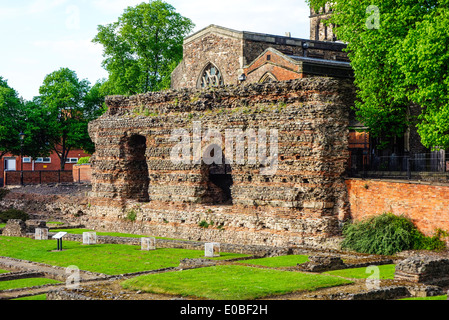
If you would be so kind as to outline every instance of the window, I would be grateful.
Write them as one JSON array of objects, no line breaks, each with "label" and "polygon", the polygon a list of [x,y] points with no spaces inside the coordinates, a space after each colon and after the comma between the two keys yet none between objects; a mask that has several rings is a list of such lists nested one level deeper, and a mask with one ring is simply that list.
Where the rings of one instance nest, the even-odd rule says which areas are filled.
[{"label": "window", "polygon": [[266,83],[270,82],[277,81],[276,77],[270,73],[268,72],[264,74],[259,81],[259,83]]},{"label": "window", "polygon": [[31,161],[31,157],[23,157],[23,163],[31,163],[32,159]]},{"label": "window", "polygon": [[223,79],[221,73],[217,67],[210,63],[209,63],[204,70],[199,80],[199,87],[201,88],[205,88],[213,86],[219,86],[224,84]]},{"label": "window", "polygon": [[40,157],[38,158],[37,158],[35,162],[38,163],[51,163],[51,158],[47,157]]},{"label": "window", "polygon": [[66,161],[66,163],[70,163],[75,164],[78,162],[78,158],[67,158]]}]

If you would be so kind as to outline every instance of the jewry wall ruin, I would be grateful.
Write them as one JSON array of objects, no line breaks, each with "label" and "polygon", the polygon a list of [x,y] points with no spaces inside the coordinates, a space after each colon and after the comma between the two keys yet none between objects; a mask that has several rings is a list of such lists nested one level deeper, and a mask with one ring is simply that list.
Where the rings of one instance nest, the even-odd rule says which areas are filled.
[{"label": "jewry wall ruin", "polygon": [[[113,228],[117,221],[134,220],[133,227],[152,235],[186,239],[248,244],[328,246],[339,232],[339,221],[347,217],[348,213],[345,184],[342,176],[345,170],[348,157],[347,141],[348,137],[349,109],[353,101],[353,86],[349,81],[326,78],[311,78],[284,82],[238,86],[225,86],[203,90],[191,89],[172,90],[126,97],[114,96],[107,98],[108,112],[90,125],[89,131],[97,150],[92,159],[92,190],[89,201],[92,207],[89,222]],[[240,162],[237,154],[238,144],[229,145],[224,138],[230,130],[247,134],[244,145],[244,159]],[[188,158],[175,162],[172,154],[183,140],[187,144]],[[206,155],[216,159],[220,157],[224,163],[205,163]],[[264,164],[261,149],[272,162]],[[266,132],[266,140],[260,140],[261,132]],[[276,145],[270,143],[276,132]],[[274,172],[263,172],[270,165]],[[250,156],[258,153],[259,157],[255,160]],[[206,136],[207,131],[216,133]]]}]

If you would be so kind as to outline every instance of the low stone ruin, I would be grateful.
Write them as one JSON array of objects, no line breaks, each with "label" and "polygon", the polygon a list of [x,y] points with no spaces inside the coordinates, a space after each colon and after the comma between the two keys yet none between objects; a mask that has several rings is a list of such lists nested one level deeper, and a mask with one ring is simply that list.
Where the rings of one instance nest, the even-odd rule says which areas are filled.
[{"label": "low stone ruin", "polygon": [[16,237],[20,237],[25,236],[27,231],[27,227],[24,221],[20,219],[11,219],[9,220],[8,220],[6,225],[3,230],[2,235],[5,236]]},{"label": "low stone ruin", "polygon": [[11,219],[7,221],[6,225],[3,230],[2,235],[4,236],[21,237],[26,236],[27,233],[35,233],[36,229],[41,229],[46,228],[46,222],[41,220],[28,220],[25,222],[20,219]]},{"label": "low stone ruin", "polygon": [[395,276],[395,280],[403,280],[413,282],[426,284],[443,285],[449,284],[449,258],[430,257],[422,256],[412,256],[400,262],[396,265]]},{"label": "low stone ruin", "polygon": [[298,265],[301,269],[306,271],[315,272],[320,272],[339,269],[345,268],[346,266],[341,257],[333,256],[309,256],[309,261],[305,263]]}]

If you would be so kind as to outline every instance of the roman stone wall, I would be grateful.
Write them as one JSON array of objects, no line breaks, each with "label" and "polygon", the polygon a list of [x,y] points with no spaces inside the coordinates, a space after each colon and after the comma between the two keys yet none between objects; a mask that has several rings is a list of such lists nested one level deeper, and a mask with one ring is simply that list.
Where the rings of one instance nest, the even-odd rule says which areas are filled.
[{"label": "roman stone wall", "polygon": [[[343,178],[348,156],[347,145],[349,108],[353,101],[353,87],[351,82],[326,78],[313,78],[267,84],[254,84],[246,86],[227,86],[200,91],[192,89],[172,90],[128,97],[114,96],[106,99],[110,111],[89,125],[90,135],[96,146],[96,152],[92,158],[92,190],[89,201],[94,209],[92,217],[104,225],[113,225],[116,220],[131,217],[152,235],[201,240],[218,240],[224,242],[272,245],[312,243],[318,245],[339,234],[338,220],[347,216],[346,189]],[[195,163],[197,154],[190,154],[186,163],[174,163],[170,153],[180,145],[181,138],[185,140],[191,153],[200,150],[199,155],[208,153],[209,142],[205,136],[207,129],[216,131],[215,138],[221,135],[221,139],[215,141],[227,162],[234,161],[225,165],[209,165],[202,161]],[[226,144],[226,131],[237,129],[251,137],[251,131],[261,135],[266,130],[266,143],[246,139],[243,162],[237,164],[236,143],[233,148]],[[267,164],[259,158],[254,162],[250,156],[255,149],[266,145],[265,155],[273,161]],[[278,139],[272,150],[269,142],[273,137]],[[202,221],[207,222],[212,228],[198,227]],[[182,129],[179,136],[174,135],[176,129]],[[196,144],[198,138],[204,138]]]}]

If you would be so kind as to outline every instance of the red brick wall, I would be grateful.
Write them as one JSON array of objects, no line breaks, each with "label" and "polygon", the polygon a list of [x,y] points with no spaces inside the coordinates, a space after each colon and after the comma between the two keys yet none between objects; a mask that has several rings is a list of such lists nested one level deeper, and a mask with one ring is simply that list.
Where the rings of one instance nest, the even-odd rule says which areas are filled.
[{"label": "red brick wall", "polygon": [[[27,185],[30,184],[60,183],[68,183],[73,182],[73,178],[72,171],[23,171],[23,183]],[[21,171],[4,171],[4,181],[5,185],[21,185]]]},{"label": "red brick wall", "polygon": [[73,168],[73,178],[74,182],[90,182],[91,180],[92,174],[91,165],[84,164],[82,165],[74,165]]},{"label": "red brick wall", "polygon": [[381,214],[385,212],[391,212],[397,215],[404,215],[409,217],[417,226],[420,231],[429,236],[433,235],[437,228],[447,231],[449,231],[449,185],[433,185],[416,183],[371,180],[353,179],[346,180],[349,197],[351,215],[354,220],[359,220],[365,217],[370,217]]},{"label": "red brick wall", "polygon": [[[51,163],[34,163],[34,168],[32,163],[23,163],[23,171],[29,171],[36,170],[34,171],[47,170],[60,170],[60,159],[54,151],[49,157],[51,158]],[[21,156],[12,156],[7,154],[2,158],[0,160],[0,174],[3,175],[5,158],[12,157],[10,158],[16,157],[16,172],[21,170]],[[78,158],[90,156],[90,155],[81,150],[71,150],[68,155],[68,158]],[[72,170],[73,163],[65,163],[65,170]]]}]

